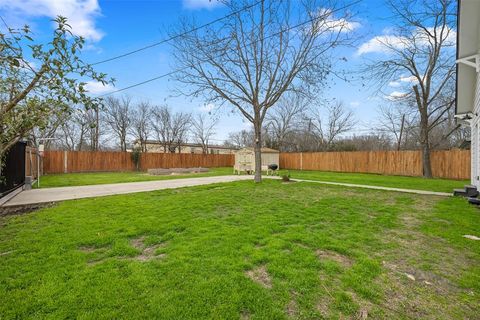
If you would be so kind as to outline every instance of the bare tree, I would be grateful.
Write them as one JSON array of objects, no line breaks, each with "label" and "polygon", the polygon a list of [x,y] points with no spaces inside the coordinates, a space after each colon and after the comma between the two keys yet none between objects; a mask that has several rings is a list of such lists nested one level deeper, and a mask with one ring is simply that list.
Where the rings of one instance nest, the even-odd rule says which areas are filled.
[{"label": "bare tree", "polygon": [[192,126],[191,130],[194,140],[202,146],[203,153],[206,154],[208,153],[208,148],[210,140],[215,134],[215,127],[218,123],[218,119],[208,119],[206,114],[202,113],[203,114],[198,114],[193,118],[191,122]]},{"label": "bare tree", "polygon": [[267,114],[266,121],[266,126],[268,134],[269,134],[274,142],[271,147],[277,148],[282,152],[286,147],[287,137],[293,133],[298,125],[299,121],[302,117],[302,115],[308,107],[308,101],[301,96],[291,93],[284,96],[279,100],[278,105]]},{"label": "bare tree", "polygon": [[241,148],[251,146],[253,145],[254,138],[254,134],[253,131],[245,130],[240,130],[242,131],[234,132],[230,132],[224,144],[226,147]]},{"label": "bare tree", "polygon": [[92,124],[90,123],[90,119],[88,119],[87,115],[89,111],[81,107],[76,107],[69,116],[64,118],[60,126],[58,134],[59,139],[58,144],[64,149],[72,151],[76,150],[80,151],[85,149],[86,144],[87,136],[89,129]]},{"label": "bare tree", "polygon": [[453,94],[455,69],[455,43],[456,1],[452,0],[440,0],[436,1],[424,0],[388,0],[393,15],[390,19],[395,26],[387,37],[377,37],[376,41],[385,48],[388,54],[387,58],[378,60],[367,66],[367,72],[380,89],[390,82],[403,78],[411,79],[403,87],[404,93],[393,97],[400,102],[412,104],[417,108],[419,115],[420,141],[423,157],[423,176],[432,178],[430,155],[431,146],[430,135],[434,128],[445,121],[445,114],[453,107],[455,94]]},{"label": "bare tree", "polygon": [[186,141],[187,134],[189,129],[189,125],[191,121],[191,115],[188,113],[178,112],[174,114],[168,106],[162,106],[160,107],[153,108],[152,113],[153,114],[152,121],[152,128],[163,147],[165,153],[168,152],[175,153],[177,149],[181,152],[180,145]]},{"label": "bare tree", "polygon": [[127,147],[127,136],[129,132],[131,125],[130,112],[132,105],[131,98],[127,96],[123,96],[123,97],[119,99],[114,97],[107,97],[105,101],[105,105],[104,120],[109,127],[112,131],[114,135],[116,135],[119,141],[119,144],[121,151],[126,151]]},{"label": "bare tree", "polygon": [[313,132],[319,139],[323,150],[330,150],[334,141],[341,135],[351,130],[356,123],[353,113],[349,110],[345,108],[342,102],[336,101],[333,103],[326,106],[327,116],[327,121],[322,120],[326,117],[318,110],[312,111],[313,127],[308,129],[309,132]]},{"label": "bare tree", "polygon": [[142,102],[137,105],[135,109],[131,110],[130,118],[132,123],[130,128],[132,136],[134,136],[140,144],[141,152],[147,152],[147,145],[146,143],[150,134],[151,128],[151,119],[152,113],[150,104],[147,102]]},{"label": "bare tree", "polygon": [[410,138],[414,136],[413,132],[418,126],[418,121],[417,112],[411,108],[402,104],[390,104],[392,103],[380,106],[379,111],[379,125],[382,132],[392,135],[395,141],[396,150],[405,149],[406,146],[411,146]]},{"label": "bare tree", "polygon": [[339,7],[337,1],[325,0],[297,2],[293,5],[290,1],[261,0],[256,6],[249,1],[229,1],[227,5],[232,14],[220,23],[194,32],[182,33],[196,26],[183,22],[178,33],[182,34],[173,44],[175,49],[174,54],[178,70],[175,74],[176,80],[185,85],[180,90],[183,94],[196,96],[202,95],[210,102],[217,102],[221,105],[227,104],[237,109],[247,120],[253,124],[255,136],[254,144],[255,156],[255,182],[261,182],[261,162],[262,128],[267,111],[277,103],[284,93],[291,91],[311,95],[314,89],[324,85],[327,77],[332,70],[332,60],[330,54],[334,48],[344,43],[354,25],[348,19],[345,7]]}]

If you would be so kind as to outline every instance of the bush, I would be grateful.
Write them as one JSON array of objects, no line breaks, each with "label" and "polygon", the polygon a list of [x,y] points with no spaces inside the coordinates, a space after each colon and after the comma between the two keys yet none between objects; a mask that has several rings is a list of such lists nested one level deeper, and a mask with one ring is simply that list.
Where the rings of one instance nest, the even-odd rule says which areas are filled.
[{"label": "bush", "polygon": [[132,152],[131,153],[131,158],[135,165],[136,170],[138,171],[140,170],[140,166],[141,150],[138,148],[134,148]]}]

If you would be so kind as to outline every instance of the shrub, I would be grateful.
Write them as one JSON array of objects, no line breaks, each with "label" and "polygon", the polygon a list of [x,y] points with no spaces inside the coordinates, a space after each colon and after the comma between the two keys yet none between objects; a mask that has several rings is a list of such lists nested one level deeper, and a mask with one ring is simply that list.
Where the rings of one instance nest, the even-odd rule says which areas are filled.
[{"label": "shrub", "polygon": [[134,148],[132,152],[131,153],[131,158],[135,165],[136,170],[139,171],[140,169],[140,164],[141,152],[140,148]]}]

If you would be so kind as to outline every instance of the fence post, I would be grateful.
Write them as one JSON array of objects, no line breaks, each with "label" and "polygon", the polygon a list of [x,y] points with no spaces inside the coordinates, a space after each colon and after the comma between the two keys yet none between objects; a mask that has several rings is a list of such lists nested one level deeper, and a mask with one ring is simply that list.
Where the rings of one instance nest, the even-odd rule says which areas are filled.
[{"label": "fence post", "polygon": [[64,151],[64,173],[68,173],[68,164],[67,166],[68,160],[68,151]]},{"label": "fence post", "polygon": [[303,152],[301,152],[300,155],[300,170],[303,170]]}]

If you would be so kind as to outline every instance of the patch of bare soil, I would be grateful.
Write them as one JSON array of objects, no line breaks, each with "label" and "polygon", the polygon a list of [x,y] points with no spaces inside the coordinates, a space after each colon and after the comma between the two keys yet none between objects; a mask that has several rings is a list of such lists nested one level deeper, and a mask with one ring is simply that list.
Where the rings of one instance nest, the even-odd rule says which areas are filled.
[{"label": "patch of bare soil", "polygon": [[387,252],[378,252],[378,258],[382,259],[382,266],[385,271],[377,281],[384,289],[384,298],[379,307],[385,310],[387,316],[393,318],[404,317],[408,318],[423,319],[454,318],[461,314],[468,318],[476,313],[473,305],[460,297],[469,291],[459,287],[455,282],[463,273],[475,264],[463,251],[453,248],[443,239],[426,235],[420,231],[424,218],[429,217],[436,202],[435,198],[418,197],[410,209],[400,214],[399,218],[402,223],[401,227],[385,232],[382,236],[387,248]]},{"label": "patch of bare soil", "polygon": [[298,296],[298,294],[296,291],[292,291],[291,296],[292,296],[290,301],[289,302],[286,306],[285,312],[288,316],[289,317],[294,318],[298,316],[298,305],[296,300],[296,296]]},{"label": "patch of bare soil", "polygon": [[295,300],[290,300],[286,307],[286,314],[290,317],[294,317],[296,316],[298,312],[298,308],[297,304]]},{"label": "patch of bare soil", "polygon": [[246,310],[242,310],[240,314],[240,319],[243,320],[249,320],[251,317],[250,312],[249,312]]},{"label": "patch of bare soil", "polygon": [[166,243],[161,243],[148,246],[145,243],[145,237],[141,236],[143,237],[136,238],[131,240],[131,245],[135,248],[141,251],[141,254],[136,256],[135,259],[143,262],[148,261],[154,259],[160,259],[165,257],[167,255],[163,254],[156,254],[157,249],[165,247]]},{"label": "patch of bare soil", "polygon": [[323,318],[328,318],[330,313],[330,306],[332,302],[330,298],[326,297],[323,297],[317,302],[316,307],[317,311],[321,314]]},{"label": "patch of bare soil", "polygon": [[263,265],[255,268],[246,272],[246,276],[250,278],[253,281],[261,285],[266,288],[270,289],[272,287],[272,283],[270,275],[268,273],[265,265]]},{"label": "patch of bare soil", "polygon": [[350,267],[353,263],[351,259],[344,255],[338,253],[334,251],[326,250],[316,250],[316,254],[319,259],[322,260],[330,260],[334,261],[338,263],[344,267]]}]

